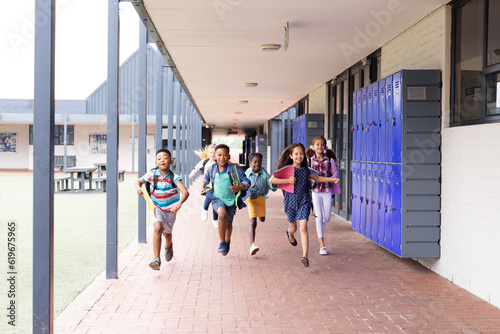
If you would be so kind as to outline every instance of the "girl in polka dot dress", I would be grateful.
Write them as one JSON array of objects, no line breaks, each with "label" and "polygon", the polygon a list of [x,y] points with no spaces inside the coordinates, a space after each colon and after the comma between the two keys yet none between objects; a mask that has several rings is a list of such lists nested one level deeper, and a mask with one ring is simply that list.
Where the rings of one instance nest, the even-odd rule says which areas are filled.
[{"label": "girl in polka dot dress", "polygon": [[287,147],[281,154],[277,162],[277,168],[280,169],[287,165],[293,165],[294,169],[294,175],[287,179],[283,179],[277,178],[274,174],[269,181],[273,184],[294,184],[294,193],[284,191],[284,208],[289,224],[286,234],[288,241],[294,246],[298,245],[294,235],[297,229],[298,222],[301,235],[302,253],[301,263],[306,267],[309,267],[308,252],[309,241],[308,236],[307,223],[311,208],[311,199],[309,194],[310,184],[310,179],[316,183],[333,182],[336,180],[330,177],[316,176],[309,171],[305,157],[305,150],[303,145],[299,143],[294,143]]}]

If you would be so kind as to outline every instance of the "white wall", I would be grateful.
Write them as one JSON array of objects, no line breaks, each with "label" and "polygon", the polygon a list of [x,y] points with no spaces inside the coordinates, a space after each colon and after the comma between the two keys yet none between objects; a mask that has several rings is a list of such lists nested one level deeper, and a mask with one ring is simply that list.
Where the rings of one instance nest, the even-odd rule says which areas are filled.
[{"label": "white wall", "polygon": [[327,124],[328,118],[327,114],[328,110],[328,85],[325,83],[318,87],[313,92],[309,93],[309,114],[324,114],[324,131],[323,136],[328,139],[327,130],[328,132]]},{"label": "white wall", "polygon": [[500,308],[500,267],[497,262],[500,251],[500,227],[498,223],[500,215],[499,195],[500,191],[500,150],[497,145],[500,141],[500,123],[449,128],[450,110],[450,76],[451,14],[450,7],[443,6],[382,47],[382,78],[402,69],[440,69],[442,73],[442,184],[441,215],[441,259],[416,259],[421,263],[437,273],[494,305]]}]

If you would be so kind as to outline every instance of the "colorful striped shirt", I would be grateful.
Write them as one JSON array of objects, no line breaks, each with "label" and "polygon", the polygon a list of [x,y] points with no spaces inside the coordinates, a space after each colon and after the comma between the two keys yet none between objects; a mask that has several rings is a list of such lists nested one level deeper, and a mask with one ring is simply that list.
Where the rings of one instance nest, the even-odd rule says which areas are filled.
[{"label": "colorful striped shirt", "polygon": [[182,180],[182,178],[171,171],[167,172],[166,176],[162,176],[160,170],[156,169],[148,172],[141,177],[141,180],[145,182],[150,182],[151,186],[151,192],[153,189],[153,179],[155,172],[158,176],[156,189],[152,192],[151,197],[153,202],[160,210],[164,211],[168,211],[175,203],[179,202],[180,196],[178,188],[173,188],[170,181],[169,173],[173,173],[174,184]]}]

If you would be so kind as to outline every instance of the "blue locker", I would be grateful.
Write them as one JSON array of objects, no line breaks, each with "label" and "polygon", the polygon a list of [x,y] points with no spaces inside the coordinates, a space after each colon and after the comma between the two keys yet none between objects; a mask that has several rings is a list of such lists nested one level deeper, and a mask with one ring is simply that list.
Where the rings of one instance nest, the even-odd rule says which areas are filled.
[{"label": "blue locker", "polygon": [[386,100],[386,90],[385,83],[386,79],[385,78],[379,81],[379,160],[377,161],[383,162],[387,162],[386,157],[386,151],[385,142],[386,134],[385,136],[386,130],[386,122],[385,118]]},{"label": "blue locker", "polygon": [[393,149],[393,90],[392,75],[387,77],[385,82],[386,90],[386,107],[385,111],[386,127],[386,139],[385,141],[386,159],[387,163],[392,161]]},{"label": "blue locker", "polygon": [[362,98],[361,115],[361,133],[362,131],[361,138],[362,138],[361,143],[361,160],[366,162],[367,158],[367,138],[366,134],[367,112],[367,89],[365,86],[361,91]]},{"label": "blue locker", "polygon": [[365,129],[367,137],[366,161],[373,161],[373,121],[372,123],[373,117],[373,109],[372,105],[373,101],[373,92],[372,94],[373,86],[371,85],[367,87],[367,117],[365,125]]},{"label": "blue locker", "polygon": [[373,177],[373,164],[371,163],[367,163],[367,171],[366,196],[365,200],[366,206],[366,224],[365,233],[364,235],[369,238],[372,239],[372,234],[371,236],[372,230],[372,204],[371,206],[372,201]]},{"label": "blue locker", "polygon": [[383,244],[386,249],[391,250],[392,246],[393,238],[393,219],[392,214],[394,209],[393,204],[393,165],[386,165],[385,176],[386,183],[385,196],[385,230],[384,232],[385,236],[384,240],[384,244]]},{"label": "blue locker", "polygon": [[358,132],[357,125],[357,112],[358,112],[356,100],[357,92],[353,92],[353,106],[352,127],[352,139],[353,143],[352,148],[353,156],[353,160],[358,160],[357,157],[358,142],[357,141],[357,130]]},{"label": "blue locker", "polygon": [[357,137],[357,146],[356,151],[355,160],[361,160],[361,144],[362,146],[361,139],[361,135],[362,131],[361,126],[361,110],[362,103],[361,90],[358,90],[356,93],[357,114],[356,125],[357,123],[357,133],[356,131]]},{"label": "blue locker", "polygon": [[377,241],[378,229],[378,207],[379,185],[379,172],[378,174],[379,165],[375,163],[372,166],[372,189],[371,204],[370,202],[371,210],[371,239],[375,242]]},{"label": "blue locker", "polygon": [[360,206],[360,217],[359,232],[363,235],[365,235],[366,225],[366,194],[367,188],[366,190],[367,180],[367,164],[365,163],[361,163],[361,184],[360,201],[361,205]]},{"label": "blue locker", "polygon": [[393,175],[393,206],[394,208],[392,217],[393,221],[393,227],[392,231],[393,239],[391,251],[396,255],[401,256],[401,237],[402,239],[401,230],[401,202],[402,198],[401,185],[401,165],[392,165]]},{"label": "blue locker", "polygon": [[372,131],[372,142],[373,140],[372,149],[372,161],[377,162],[379,161],[379,117],[378,113],[379,109],[379,83],[375,82],[372,86],[373,86],[372,91],[372,119],[371,121],[372,125],[369,130]]},{"label": "blue locker", "polygon": [[401,76],[402,72],[399,72],[393,75],[393,109],[392,122],[393,148],[393,152],[391,161],[395,163],[401,163],[402,147],[402,87]]},{"label": "blue locker", "polygon": [[359,232],[360,230],[359,226],[360,226],[360,170],[360,162],[352,162],[352,175],[353,179],[352,186],[352,217],[351,215],[352,223],[352,227],[355,231]]},{"label": "blue locker", "polygon": [[385,195],[386,185],[385,174],[386,164],[379,164],[378,169],[379,184],[378,207],[378,219],[377,232],[378,230],[377,236],[376,243],[382,246],[384,245],[385,231],[385,214],[386,210],[385,201]]}]

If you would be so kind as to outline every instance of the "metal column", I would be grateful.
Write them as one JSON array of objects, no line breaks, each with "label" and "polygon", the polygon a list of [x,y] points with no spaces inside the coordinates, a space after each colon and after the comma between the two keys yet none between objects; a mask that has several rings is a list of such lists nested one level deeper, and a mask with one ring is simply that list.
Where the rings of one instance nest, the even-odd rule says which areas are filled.
[{"label": "metal column", "polygon": [[180,163],[181,165],[180,156],[180,122],[181,102],[182,98],[181,93],[181,88],[179,82],[176,81],[174,84],[174,111],[176,116],[175,120],[176,136],[175,134],[176,141],[175,149],[176,153],[175,174],[180,175]]},{"label": "metal column", "polygon": [[108,0],[108,60],[107,83],[108,87],[107,104],[108,108],[107,121],[107,171],[106,175],[107,181],[106,206],[106,279],[116,279],[118,271],[118,174],[119,120],[119,3],[114,0]]},{"label": "metal column", "polygon": [[166,104],[168,119],[168,149],[173,155],[173,126],[174,104],[174,78],[173,73],[170,68],[167,68],[166,96],[167,104]]},{"label": "metal column", "polygon": [[33,333],[53,333],[53,328],[54,245],[54,140],[54,65],[55,43],[55,0],[35,0],[35,78],[34,101],[34,124],[33,128],[34,156],[33,187],[33,235],[37,236],[33,240]]},{"label": "metal column", "polygon": [[[147,48],[148,32],[144,24],[140,21],[139,34],[139,46],[138,69],[138,94],[137,98],[138,104],[138,113],[139,117],[138,122],[138,173],[141,178],[146,172],[147,167],[146,154],[147,145],[146,141],[147,133]],[[138,197],[138,243],[146,243],[146,204],[143,197]]]},{"label": "metal column", "polygon": [[156,78],[155,85],[156,83],[157,98],[156,121],[156,151],[162,148],[162,139],[163,117],[163,104],[164,102],[162,98],[162,91],[163,71],[162,73],[163,67],[163,58],[162,54],[158,51],[157,56]]}]

